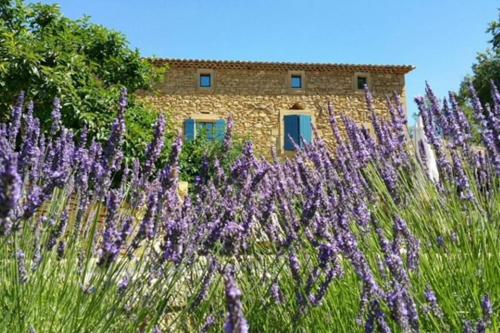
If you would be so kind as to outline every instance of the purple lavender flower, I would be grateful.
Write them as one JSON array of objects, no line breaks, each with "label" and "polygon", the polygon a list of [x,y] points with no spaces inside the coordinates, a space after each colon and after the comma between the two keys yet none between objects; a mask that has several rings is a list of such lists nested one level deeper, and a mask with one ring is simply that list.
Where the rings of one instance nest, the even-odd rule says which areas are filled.
[{"label": "purple lavender flower", "polygon": [[388,305],[391,310],[392,316],[401,328],[403,332],[411,332],[409,321],[409,315],[405,300],[403,296],[404,291],[400,285],[396,281],[394,284],[393,290],[387,293],[387,297],[386,295]]},{"label": "purple lavender flower", "polygon": [[52,124],[51,128],[51,132],[50,132],[52,136],[56,135],[56,133],[58,133],[61,128],[61,106],[59,98],[56,97],[53,102],[53,107],[51,115]]},{"label": "purple lavender flower", "polygon": [[466,141],[470,140],[471,136],[472,136],[471,131],[470,125],[465,114],[462,109],[459,105],[456,99],[456,95],[450,91],[449,95],[449,99],[453,113],[457,122]]},{"label": "purple lavender flower", "polygon": [[437,130],[439,130],[445,135],[449,135],[452,130],[450,127],[448,120],[449,120],[445,115],[440,105],[438,98],[436,97],[427,81],[425,90],[427,98],[430,104],[430,109],[432,113],[432,119],[434,120],[434,124],[437,126]]},{"label": "purple lavender flower", "polygon": [[485,112],[478,97],[475,89],[469,81],[469,90],[472,96],[471,100],[475,118],[481,127],[481,136],[487,150],[489,154],[496,171],[496,174],[500,176],[500,153],[497,148],[495,144],[495,140],[494,135],[491,129],[491,126],[488,120],[485,116]]},{"label": "purple lavender flower", "polygon": [[493,314],[493,306],[490,298],[487,294],[482,297],[481,306],[483,313],[483,318],[482,320],[489,325],[489,324],[491,321]]},{"label": "purple lavender flower", "polygon": [[132,233],[133,229],[134,217],[130,216],[125,219],[125,220],[122,226],[122,228],[120,232],[119,243],[120,244],[122,245],[127,243],[128,236],[129,237]]},{"label": "purple lavender flower", "polygon": [[64,241],[62,240],[61,239],[58,243],[57,250],[57,257],[59,260],[63,259],[66,252],[66,245]]},{"label": "purple lavender flower", "polygon": [[204,324],[200,332],[203,333],[208,333],[215,324],[216,322],[215,317],[212,315],[208,315],[206,319]]},{"label": "purple lavender flower", "polygon": [[229,152],[231,150],[233,143],[232,138],[232,134],[234,123],[233,118],[231,117],[229,117],[227,121],[226,132],[224,138],[223,145],[223,149],[225,152]]},{"label": "purple lavender flower", "polygon": [[30,194],[28,195],[27,202],[23,208],[23,213],[22,218],[27,219],[33,215],[39,207],[43,204],[44,200],[43,191],[41,187],[36,185],[32,188],[32,189]]},{"label": "purple lavender flower", "polygon": [[21,119],[24,103],[25,97],[25,93],[21,92],[18,97],[17,103],[13,109],[12,113],[11,122],[8,129],[9,141],[13,147],[16,145],[16,141],[21,123]]},{"label": "purple lavender flower", "polygon": [[327,267],[329,263],[336,260],[336,256],[338,255],[339,251],[339,249],[334,245],[336,244],[321,244],[318,251],[319,253],[319,267],[323,269]]},{"label": "purple lavender flower", "polygon": [[443,313],[440,306],[439,306],[436,295],[429,285],[426,289],[425,293],[425,297],[428,304],[428,306],[427,311],[432,313],[439,318],[443,318]]},{"label": "purple lavender flower", "polygon": [[179,169],[179,163],[180,155],[182,148],[182,138],[179,134],[176,139],[172,147],[169,158],[169,161],[166,167],[161,171],[160,176],[160,181],[162,188],[161,192],[161,197],[164,197],[170,190],[175,189],[176,192],[177,190],[176,188],[178,183]]},{"label": "purple lavender flower", "polygon": [[357,161],[362,167],[366,165],[371,159],[371,155],[366,144],[363,136],[360,130],[355,123],[351,120],[343,116],[344,123],[354,151],[354,157],[359,161]]},{"label": "purple lavender flower", "polygon": [[420,111],[424,125],[424,129],[427,140],[431,143],[435,150],[437,158],[437,164],[439,168],[445,179],[449,179],[451,175],[451,166],[449,162],[443,149],[441,138],[437,134],[430,111],[422,97],[416,97],[415,100]]},{"label": "purple lavender flower", "polygon": [[473,330],[472,322],[470,320],[466,320],[464,323],[464,333],[474,333],[474,328]]},{"label": "purple lavender flower", "polygon": [[335,118],[333,105],[329,102],[328,105],[329,119],[332,130],[334,134],[334,136],[338,145],[341,145],[343,141],[341,136],[339,128],[337,122]]},{"label": "purple lavender flower", "polygon": [[375,111],[374,100],[372,95],[370,91],[369,90],[367,85],[366,84],[364,88],[365,94],[365,98],[368,110],[370,112],[372,124],[379,141],[380,144],[384,144],[387,142],[386,133],[383,131],[381,123]]},{"label": "purple lavender flower", "polygon": [[470,188],[468,177],[465,173],[461,160],[455,150],[452,150],[451,152],[453,164],[453,168],[455,177],[455,182],[461,198],[465,200],[470,201],[474,199],[474,196]]},{"label": "purple lavender flower", "polygon": [[120,294],[124,294],[128,288],[130,282],[130,278],[128,274],[126,274],[120,281],[118,284],[118,291]]},{"label": "purple lavender flower", "polygon": [[202,282],[202,286],[200,290],[194,299],[193,304],[192,302],[192,307],[197,307],[201,302],[205,300],[208,294],[209,290],[211,286],[216,273],[219,267],[217,260],[215,258],[211,258],[207,273],[205,275]]},{"label": "purple lavender flower", "polygon": [[440,235],[439,236],[438,235],[436,239],[438,246],[439,247],[444,247],[446,245],[445,242],[444,237]]},{"label": "purple lavender flower", "polygon": [[61,215],[59,221],[59,222],[52,230],[49,239],[47,243],[47,247],[48,251],[51,251],[56,244],[58,239],[63,236],[66,230],[67,225],[68,221],[68,212],[65,210]]},{"label": "purple lavender flower", "polygon": [[392,332],[387,322],[386,317],[380,306],[380,302],[376,299],[370,302],[370,309],[369,316],[365,324],[365,333],[374,332],[378,326],[379,332],[388,333]]},{"label": "purple lavender flower", "polygon": [[417,270],[419,261],[419,257],[420,243],[418,239],[412,234],[408,227],[406,223],[401,217],[397,216],[394,223],[394,232],[396,236],[396,239],[401,236],[405,238],[408,248],[408,262],[409,270],[413,271]]},{"label": "purple lavender flower", "polygon": [[311,295],[310,300],[313,305],[317,306],[321,305],[321,303],[326,294],[331,283],[335,277],[336,275],[336,269],[334,268],[330,268],[332,269],[329,269],[324,280],[321,284],[319,290],[316,295]]},{"label": "purple lavender flower", "polygon": [[243,306],[241,302],[242,292],[238,287],[235,280],[234,272],[232,266],[226,270],[224,275],[225,283],[225,289],[227,309],[227,317],[226,321],[224,325],[224,333],[246,333],[250,330],[247,322],[244,316],[243,310]]},{"label": "purple lavender flower", "polygon": [[271,296],[275,304],[283,304],[284,300],[283,294],[280,287],[278,282],[274,282],[271,286],[270,291]]},{"label": "purple lavender flower", "polygon": [[400,251],[399,243],[396,241],[392,243],[392,247],[389,241],[386,237],[383,230],[378,226],[378,222],[373,218],[373,222],[376,228],[375,229],[376,235],[377,233],[379,243],[385,258],[385,262],[387,266],[397,282],[400,284],[405,285],[409,282],[409,278],[404,266]]},{"label": "purple lavender flower", "polygon": [[166,127],[166,120],[162,112],[158,119],[155,127],[155,131],[153,140],[151,144],[149,144],[146,153],[146,160],[144,168],[144,173],[147,177],[153,171],[154,165],[158,159],[163,149],[164,145],[164,138]]},{"label": "purple lavender flower", "polygon": [[41,247],[41,231],[42,223],[41,219],[38,219],[35,225],[34,236],[34,252],[31,270],[34,272],[37,270],[40,265],[43,258],[42,256]]},{"label": "purple lavender flower", "polygon": [[10,233],[10,223],[6,219],[11,217],[12,213],[16,209],[21,196],[21,190],[22,182],[17,170],[17,156],[14,152],[4,157],[3,165],[0,165],[0,234],[4,235]]},{"label": "purple lavender flower", "polygon": [[399,200],[398,190],[397,192],[398,175],[396,170],[392,163],[388,162],[383,165],[380,166],[381,170],[382,178],[387,187],[389,191],[389,192],[395,201]]},{"label": "purple lavender flower", "polygon": [[20,250],[18,251],[17,251],[16,255],[18,270],[19,281],[22,286],[28,282],[28,273],[26,267],[25,253],[21,250]]},{"label": "purple lavender flower", "polygon": [[121,150],[122,145],[123,145],[126,128],[125,121],[125,112],[128,104],[127,97],[127,90],[124,88],[121,93],[120,102],[120,106],[118,115],[113,125],[111,134],[108,142],[104,150],[103,159],[105,167],[111,171],[115,171],[122,162],[123,154]]},{"label": "purple lavender flower", "polygon": [[137,248],[142,240],[146,238],[151,240],[154,236],[155,226],[155,219],[157,214],[158,202],[158,195],[155,191],[151,191],[148,197],[148,203],[146,213],[139,228],[139,230],[133,242],[133,248]]}]

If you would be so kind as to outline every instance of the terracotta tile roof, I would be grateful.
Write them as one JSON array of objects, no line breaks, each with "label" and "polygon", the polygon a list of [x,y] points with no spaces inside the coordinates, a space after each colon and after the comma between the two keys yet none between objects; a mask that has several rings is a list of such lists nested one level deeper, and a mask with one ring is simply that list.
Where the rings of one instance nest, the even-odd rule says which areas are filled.
[{"label": "terracotta tile roof", "polygon": [[146,58],[152,63],[156,65],[163,65],[167,64],[176,68],[188,68],[225,69],[269,70],[298,70],[315,71],[338,72],[360,72],[385,73],[406,74],[416,68],[410,65],[383,65],[361,64],[347,64],[325,63],[299,63],[277,62],[232,61],[187,59],[151,58]]}]

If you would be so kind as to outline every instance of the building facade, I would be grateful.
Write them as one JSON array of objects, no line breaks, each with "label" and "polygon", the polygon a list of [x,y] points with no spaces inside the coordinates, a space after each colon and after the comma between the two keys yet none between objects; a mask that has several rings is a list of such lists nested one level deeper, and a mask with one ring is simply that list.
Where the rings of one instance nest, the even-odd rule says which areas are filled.
[{"label": "building facade", "polygon": [[226,119],[230,116],[234,119],[234,135],[252,140],[258,155],[269,157],[274,146],[279,154],[292,153],[294,148],[289,139],[290,136],[296,141],[312,141],[311,126],[315,127],[320,135],[330,146],[335,143],[329,125],[327,105],[331,101],[337,116],[345,114],[364,126],[370,122],[365,100],[363,87],[366,83],[373,94],[377,111],[383,118],[388,116],[386,97],[396,92],[406,102],[405,85],[405,75],[413,70],[413,66],[395,66],[257,62],[154,59],[154,65],[169,65],[164,82],[158,86],[155,93],[142,96],[143,100],[152,105],[157,109],[168,114],[168,120],[184,132],[185,139],[190,140],[203,131],[210,139],[219,140],[223,137]]}]

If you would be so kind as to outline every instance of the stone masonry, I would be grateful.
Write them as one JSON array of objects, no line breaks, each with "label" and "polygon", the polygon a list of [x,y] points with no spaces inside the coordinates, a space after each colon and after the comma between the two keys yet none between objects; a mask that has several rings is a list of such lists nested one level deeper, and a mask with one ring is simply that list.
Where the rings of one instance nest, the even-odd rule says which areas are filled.
[{"label": "stone masonry", "polygon": [[[142,95],[143,100],[159,110],[168,114],[168,120],[181,130],[186,119],[194,119],[198,121],[212,121],[232,116],[234,120],[234,135],[252,140],[257,154],[269,157],[273,146],[281,154],[285,153],[283,144],[284,140],[283,117],[287,115],[300,114],[311,116],[313,124],[322,138],[330,145],[334,144],[333,136],[329,125],[327,105],[331,101],[337,117],[344,114],[354,119],[357,123],[367,126],[370,121],[363,90],[358,88],[358,77],[366,81],[374,96],[377,112],[383,117],[388,117],[386,98],[394,93],[401,95],[403,102],[406,103],[404,75],[413,70],[412,66],[396,66],[276,63],[250,62],[158,59],[152,60],[155,65],[169,65],[164,82],[156,88],[156,93]],[[202,74],[211,76],[211,87],[200,87],[200,78]],[[301,76],[301,88],[291,88],[291,76]]]}]

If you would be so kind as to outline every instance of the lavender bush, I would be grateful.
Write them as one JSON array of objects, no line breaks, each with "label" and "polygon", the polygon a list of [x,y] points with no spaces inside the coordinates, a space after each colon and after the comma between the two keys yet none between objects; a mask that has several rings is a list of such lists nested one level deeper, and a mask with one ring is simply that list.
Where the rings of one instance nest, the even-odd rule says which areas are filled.
[{"label": "lavender bush", "polygon": [[[221,159],[205,167],[215,171],[199,175],[188,198],[177,195],[182,138],[174,141],[166,167],[157,168],[158,157],[163,149],[166,119],[159,117],[155,137],[146,150],[147,161],[126,165],[123,160],[123,145],[125,132],[126,92],[121,93],[120,110],[106,145],[87,141],[85,132],[77,138],[59,123],[59,101],[55,102],[50,137],[40,132],[40,123],[33,115],[33,104],[25,101],[22,93],[12,112],[11,123],[0,125],[0,326],[4,332],[168,332],[266,332],[301,331],[314,332],[341,331],[349,332],[500,331],[497,306],[500,295],[500,248],[499,239],[500,215],[498,126],[500,103],[496,89],[493,106],[485,107],[474,97],[473,104],[482,132],[484,148],[470,145],[470,126],[451,94],[449,101],[439,101],[428,86],[426,99],[416,99],[424,120],[426,134],[438,158],[440,181],[432,181],[414,154],[415,149],[407,139],[404,112],[398,96],[388,100],[391,117],[384,117],[375,110],[370,92],[366,92],[367,107],[371,115],[375,136],[329,107],[331,127],[336,141],[333,152],[320,137],[299,151],[293,159],[266,161],[255,157],[252,144],[247,142],[240,157],[227,169]],[[224,149],[231,150],[231,134],[224,139]]]}]

